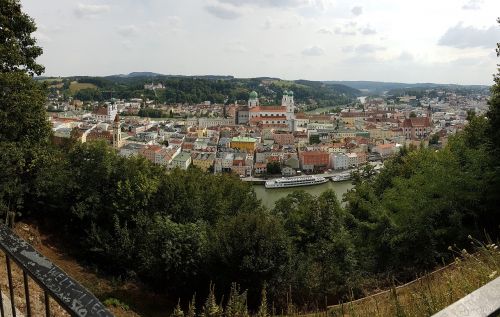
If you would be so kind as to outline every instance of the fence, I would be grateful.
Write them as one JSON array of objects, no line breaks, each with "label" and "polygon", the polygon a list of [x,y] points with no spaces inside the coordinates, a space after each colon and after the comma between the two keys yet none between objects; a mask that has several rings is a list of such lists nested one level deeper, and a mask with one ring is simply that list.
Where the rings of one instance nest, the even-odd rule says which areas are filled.
[{"label": "fence", "polygon": [[[63,271],[38,252],[29,244],[20,238],[4,225],[0,225],[0,250],[5,254],[7,280],[8,286],[9,301],[6,300],[7,295],[2,294],[2,290],[0,286],[0,317],[9,316],[18,317],[20,310],[16,308],[15,284],[13,281],[13,266],[16,265],[22,271],[23,291],[25,299],[23,303],[25,307],[25,315],[29,317],[40,313],[33,313],[32,308],[33,299],[30,296],[29,280],[33,280],[38,285],[43,292],[43,304],[45,312],[45,316],[51,316],[51,298],[55,301],[60,308],[71,316],[80,317],[92,317],[96,316],[101,317],[113,316],[96,297],[77,282],[70,277]],[[4,274],[0,271],[0,276]]]}]

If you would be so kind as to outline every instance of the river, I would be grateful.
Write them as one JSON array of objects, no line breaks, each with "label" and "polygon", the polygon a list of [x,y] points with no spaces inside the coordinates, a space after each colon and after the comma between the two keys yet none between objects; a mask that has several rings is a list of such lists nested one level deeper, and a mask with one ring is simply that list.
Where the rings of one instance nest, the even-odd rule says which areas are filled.
[{"label": "river", "polygon": [[336,182],[329,181],[323,184],[310,186],[298,187],[287,188],[279,189],[267,189],[262,185],[253,185],[255,191],[258,198],[262,200],[263,205],[269,208],[273,208],[275,203],[277,200],[286,196],[296,190],[303,190],[310,194],[317,196],[323,192],[329,189],[333,189],[337,195],[340,202],[342,199],[342,195],[348,191],[349,189],[353,187],[350,181]]}]

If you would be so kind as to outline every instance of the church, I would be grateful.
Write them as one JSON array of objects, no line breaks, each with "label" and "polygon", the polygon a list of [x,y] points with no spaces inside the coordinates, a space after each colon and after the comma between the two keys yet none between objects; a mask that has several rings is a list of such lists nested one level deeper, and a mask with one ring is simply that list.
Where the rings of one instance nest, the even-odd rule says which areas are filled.
[{"label": "church", "polygon": [[293,96],[293,92],[284,90],[281,105],[265,106],[260,106],[257,92],[253,91],[250,93],[248,103],[248,112],[249,110],[248,122],[250,126],[256,126],[262,128],[273,128],[291,131],[294,131],[295,113],[295,106]]}]

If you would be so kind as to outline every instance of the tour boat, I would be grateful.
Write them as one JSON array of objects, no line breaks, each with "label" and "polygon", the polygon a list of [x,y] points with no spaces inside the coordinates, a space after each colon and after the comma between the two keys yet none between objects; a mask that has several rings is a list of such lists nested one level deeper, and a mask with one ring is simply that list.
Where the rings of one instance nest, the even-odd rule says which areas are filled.
[{"label": "tour boat", "polygon": [[304,175],[306,176],[286,177],[277,179],[269,180],[265,182],[265,188],[283,188],[303,186],[322,184],[328,181],[327,179],[321,176],[311,175]]},{"label": "tour boat", "polygon": [[336,175],[332,176],[332,181],[335,182],[347,181],[348,180],[351,178],[350,172],[346,172],[348,173],[343,173]]}]

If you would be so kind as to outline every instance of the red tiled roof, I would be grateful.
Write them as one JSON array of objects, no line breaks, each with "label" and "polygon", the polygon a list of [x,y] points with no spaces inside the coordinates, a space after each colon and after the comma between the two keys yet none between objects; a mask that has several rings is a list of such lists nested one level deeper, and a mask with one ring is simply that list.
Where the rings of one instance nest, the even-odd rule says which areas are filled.
[{"label": "red tiled roof", "polygon": [[93,111],[92,114],[99,115],[108,115],[107,108],[105,107],[99,107]]},{"label": "red tiled roof", "polygon": [[286,107],[280,106],[259,106],[249,109],[250,112],[286,112]]}]

